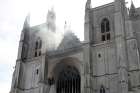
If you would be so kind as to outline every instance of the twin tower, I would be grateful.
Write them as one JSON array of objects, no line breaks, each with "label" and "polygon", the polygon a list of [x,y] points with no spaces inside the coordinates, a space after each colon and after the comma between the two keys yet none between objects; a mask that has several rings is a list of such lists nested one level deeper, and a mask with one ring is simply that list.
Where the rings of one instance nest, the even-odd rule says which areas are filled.
[{"label": "twin tower", "polygon": [[[125,0],[116,0],[113,2],[94,8],[91,7],[91,0],[87,0],[85,8],[84,36],[85,38],[84,42],[79,41],[75,34],[70,31],[66,32],[62,37],[59,43],[56,48],[48,49],[46,48],[55,46],[55,42],[58,40],[55,27],[55,17],[54,12],[50,11],[48,18],[47,23],[41,24],[33,27],[29,27],[28,20],[25,21],[19,44],[18,57],[16,62],[16,66],[14,71],[13,76],[12,84],[10,93],[140,93],[140,55],[139,57],[140,51],[140,8],[135,8],[133,1],[130,8],[126,8],[125,4],[126,4]],[[39,34],[45,32],[45,35],[41,35]]]}]

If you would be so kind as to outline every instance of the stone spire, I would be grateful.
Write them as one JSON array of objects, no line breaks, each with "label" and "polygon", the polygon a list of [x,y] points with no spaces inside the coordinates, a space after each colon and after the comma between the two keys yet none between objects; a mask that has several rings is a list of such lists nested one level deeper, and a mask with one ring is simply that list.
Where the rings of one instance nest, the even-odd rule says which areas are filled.
[{"label": "stone spire", "polygon": [[54,9],[52,7],[52,9],[48,11],[47,18],[47,23],[46,21],[47,25],[47,28],[52,31],[55,31],[56,27],[55,23],[56,19],[56,15]]},{"label": "stone spire", "polygon": [[131,4],[129,12],[129,17],[132,18],[136,17],[137,15],[135,6],[132,0],[131,0]]},{"label": "stone spire", "polygon": [[67,27],[67,22],[65,20],[64,29],[68,28]]},{"label": "stone spire", "polygon": [[85,9],[90,9],[91,7],[91,0],[87,0],[86,4]]},{"label": "stone spire", "polygon": [[25,38],[26,40],[29,34],[30,24],[30,14],[29,12],[25,19],[22,31],[21,36],[21,40],[24,40],[25,42]]},{"label": "stone spire", "polygon": [[29,12],[25,19],[23,29],[31,27],[30,26],[30,14]]},{"label": "stone spire", "polygon": [[128,17],[128,14],[125,0],[115,0],[115,10],[120,12],[124,20],[125,19]]},{"label": "stone spire", "polygon": [[23,60],[27,58],[28,46],[29,37],[30,25],[30,14],[29,12],[25,19],[23,28],[21,33],[20,42],[20,46],[21,44],[20,48],[19,53],[18,55],[21,55],[17,57],[19,58],[17,59],[22,59]]},{"label": "stone spire", "polygon": [[27,38],[29,34],[30,24],[30,14],[29,12],[25,19],[23,27],[20,38],[20,41],[27,41],[24,39],[29,39]]},{"label": "stone spire", "polygon": [[116,7],[117,11],[118,11],[118,9],[122,11],[123,12],[124,12],[126,7],[125,4],[125,0],[115,0],[116,4],[115,3]]},{"label": "stone spire", "polygon": [[49,11],[48,9],[47,18],[47,22],[52,21],[50,19],[54,20],[55,22],[56,18],[56,16],[53,6]]}]

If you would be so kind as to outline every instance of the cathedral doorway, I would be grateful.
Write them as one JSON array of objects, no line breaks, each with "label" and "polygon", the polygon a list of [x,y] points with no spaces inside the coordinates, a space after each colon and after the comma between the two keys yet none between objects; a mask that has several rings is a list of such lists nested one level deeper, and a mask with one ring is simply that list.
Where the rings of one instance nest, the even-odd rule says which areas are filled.
[{"label": "cathedral doorway", "polygon": [[81,87],[80,88],[81,83],[80,85],[81,79],[78,71],[75,67],[69,66],[64,69],[59,73],[56,85],[56,93],[80,93]]}]

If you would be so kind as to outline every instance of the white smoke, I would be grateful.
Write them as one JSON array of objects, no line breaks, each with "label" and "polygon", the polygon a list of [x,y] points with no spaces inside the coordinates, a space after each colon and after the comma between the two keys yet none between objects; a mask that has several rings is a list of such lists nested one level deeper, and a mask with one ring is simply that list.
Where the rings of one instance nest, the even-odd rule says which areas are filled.
[{"label": "white smoke", "polygon": [[62,40],[64,35],[56,28],[56,31],[52,31],[52,30],[47,28],[47,25],[46,28],[41,28],[39,32],[37,34],[42,40],[42,53],[45,53],[47,51],[56,50],[59,45],[60,44]]}]

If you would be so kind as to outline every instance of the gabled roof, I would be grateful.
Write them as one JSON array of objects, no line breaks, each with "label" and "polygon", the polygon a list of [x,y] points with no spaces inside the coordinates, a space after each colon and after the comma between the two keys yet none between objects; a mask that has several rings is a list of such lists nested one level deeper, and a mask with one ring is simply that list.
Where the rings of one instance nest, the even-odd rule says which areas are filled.
[{"label": "gabled roof", "polygon": [[74,33],[69,31],[70,32],[68,32],[64,34],[64,39],[63,37],[62,41],[57,49],[60,50],[67,49],[79,46],[81,45],[81,42],[80,41]]},{"label": "gabled roof", "polygon": [[57,49],[49,51],[46,51],[47,55],[48,56],[52,56],[52,57],[64,55],[65,53],[65,55],[71,53],[71,52],[75,52],[81,50],[82,48],[82,43],[81,42],[74,33],[70,32],[66,32],[68,33],[65,33],[63,38],[58,47],[57,48]]}]

